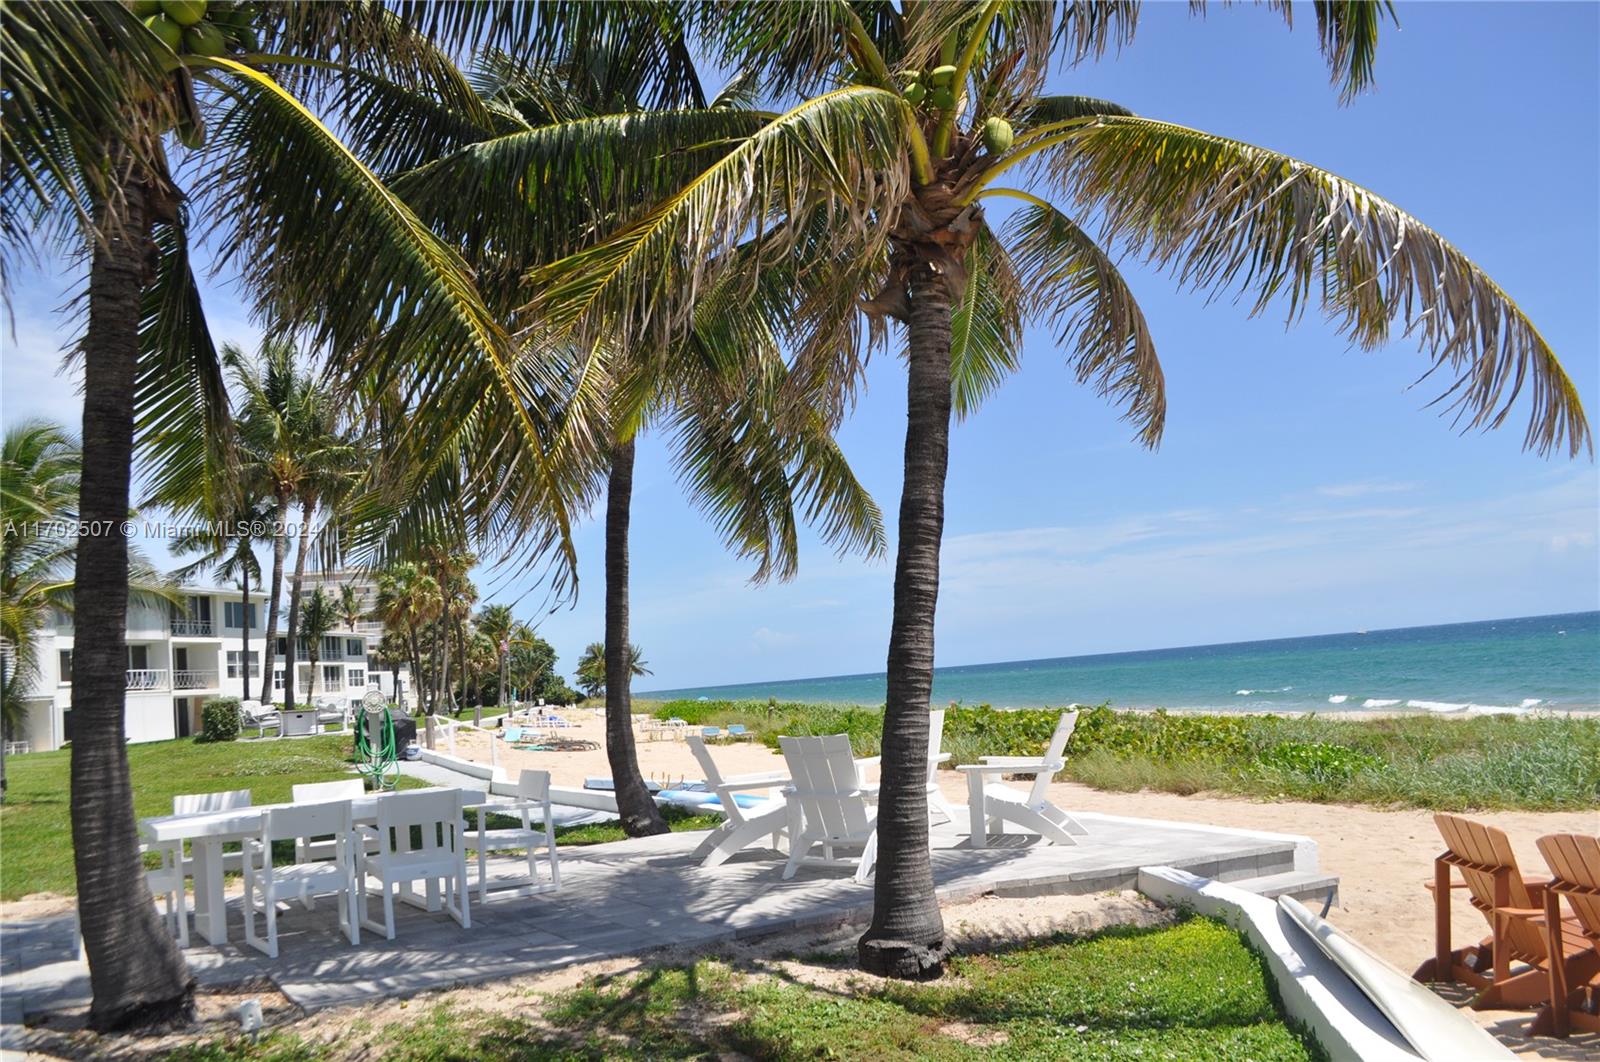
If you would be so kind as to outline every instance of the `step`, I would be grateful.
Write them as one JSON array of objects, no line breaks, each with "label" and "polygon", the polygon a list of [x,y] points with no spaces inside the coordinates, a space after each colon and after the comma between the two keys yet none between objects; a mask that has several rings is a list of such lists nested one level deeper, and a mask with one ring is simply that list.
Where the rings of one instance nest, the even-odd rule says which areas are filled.
[{"label": "step", "polygon": [[1315,901],[1318,905],[1327,900],[1331,890],[1337,903],[1338,875],[1319,871],[1289,871],[1282,873],[1231,881],[1229,885],[1273,900],[1285,895],[1301,901]]}]

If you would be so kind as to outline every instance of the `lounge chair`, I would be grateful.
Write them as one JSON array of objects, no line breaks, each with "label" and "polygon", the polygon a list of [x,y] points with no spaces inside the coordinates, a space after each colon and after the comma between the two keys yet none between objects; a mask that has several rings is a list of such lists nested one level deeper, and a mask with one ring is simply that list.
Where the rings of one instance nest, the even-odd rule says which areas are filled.
[{"label": "lounge chair", "polygon": [[[1536,1016],[1529,1034],[1566,1037],[1573,1029],[1600,1033],[1600,836],[1557,834],[1538,838],[1538,846],[1554,876],[1544,889],[1544,926],[1551,957],[1548,968],[1550,982],[1549,1001]],[[1573,911],[1576,934],[1568,934],[1559,909],[1563,898]],[[1580,933],[1586,944],[1569,954],[1568,947]]]},{"label": "lounge chair", "polygon": [[700,736],[704,742],[714,742],[721,741],[724,735],[720,727],[712,726],[701,727]]},{"label": "lounge chair", "polygon": [[[1412,976],[1420,982],[1459,981],[1482,990],[1472,1003],[1473,1009],[1534,1007],[1549,999],[1551,951],[1547,937],[1545,879],[1524,878],[1504,831],[1458,816],[1439,813],[1434,818],[1447,849],[1436,858],[1434,880],[1426,885],[1434,894],[1436,934],[1435,956],[1422,964]],[[1490,924],[1491,934],[1474,946],[1451,950],[1451,889],[1468,888],[1470,902]],[[1565,951],[1582,952],[1588,942],[1572,921],[1561,921]],[[1464,879],[1460,883],[1452,882],[1452,868]],[[1527,964],[1513,973],[1512,962]],[[1578,971],[1567,969],[1569,984]]]},{"label": "lounge chair", "polygon": [[[788,807],[790,855],[782,877],[791,879],[801,865],[855,868],[855,881],[864,883],[871,875],[875,863],[877,810],[859,776],[860,765],[853,755],[848,734],[778,738],[793,784],[784,792]],[[838,849],[860,849],[860,855],[840,855]],[[810,856],[811,848],[822,846],[821,857]]]},{"label": "lounge chair", "polygon": [[727,736],[730,740],[749,741],[753,741],[754,735],[742,724],[730,724],[727,728]]},{"label": "lounge chair", "polygon": [[[1069,814],[1047,800],[1048,786],[1064,765],[1064,750],[1075,728],[1078,711],[1063,712],[1042,758],[995,756],[982,757],[982,764],[958,765],[956,769],[967,774],[969,794],[970,844],[974,849],[986,846],[988,832],[1004,833],[1004,823],[1009,822],[1057,844],[1076,845],[1075,836],[1089,832]],[[1033,784],[1026,793],[1001,784],[988,782],[986,778],[1004,774],[1034,774]]]},{"label": "lounge chair", "polygon": [[279,712],[272,706],[264,707],[259,700],[245,700],[240,704],[241,728],[257,728],[258,738],[264,736],[264,729],[268,726],[279,726]]},{"label": "lounge chair", "polygon": [[750,790],[771,790],[789,783],[787,772],[770,772],[724,777],[709,752],[704,738],[699,735],[688,735],[687,744],[704,771],[706,788],[715,793],[727,820],[707,836],[694,853],[704,867],[718,866],[740,850],[769,837],[774,850],[782,852],[789,814],[785,800],[781,797],[772,797],[758,804],[740,804],[739,793]]},{"label": "lounge chair", "polygon": [[[518,896],[560,889],[559,865],[554,834],[554,818],[550,793],[551,777],[549,771],[524,769],[520,774],[516,799],[508,803],[494,802],[466,805],[478,813],[477,828],[465,830],[461,846],[466,850],[476,851],[480,902],[487,903],[489,888],[486,859],[490,851],[525,850],[528,862],[528,877],[524,880],[497,883],[506,888],[515,888]],[[520,826],[489,830],[485,821],[490,813],[520,819]],[[538,856],[543,851],[549,866],[548,882],[540,882],[537,864]]]}]

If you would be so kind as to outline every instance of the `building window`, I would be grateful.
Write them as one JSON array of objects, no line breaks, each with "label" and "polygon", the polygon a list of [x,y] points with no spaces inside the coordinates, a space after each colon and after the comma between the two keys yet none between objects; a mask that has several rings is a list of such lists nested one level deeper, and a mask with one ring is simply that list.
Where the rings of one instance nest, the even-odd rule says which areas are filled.
[{"label": "building window", "polygon": [[361,639],[351,638],[345,640],[346,644],[346,656],[353,658],[362,658],[364,655],[364,647]]},{"label": "building window", "polygon": [[278,637],[276,641],[276,654],[281,657],[286,655],[287,642],[285,637]]},{"label": "building window", "polygon": [[285,671],[280,668],[275,668],[273,672],[273,689],[276,691],[282,691],[285,687],[284,681],[285,677]]},{"label": "building window", "polygon": [[322,665],[322,681],[323,689],[327,691],[337,691],[343,689],[343,676],[344,670],[343,665]]},{"label": "building window", "polygon": [[70,684],[72,675],[72,661],[73,651],[69,649],[58,650],[59,658],[59,673],[58,682],[63,685]]},{"label": "building window", "polygon": [[140,644],[126,646],[127,656],[127,670],[140,671],[148,670],[148,646]]},{"label": "building window", "polygon": [[[227,654],[227,677],[232,678],[241,677],[243,652],[229,650]],[[260,661],[259,654],[252,650],[249,654],[249,661],[250,677],[260,677]]]},{"label": "building window", "polygon": [[364,671],[360,669],[351,669],[348,673],[348,681],[350,689],[364,689],[366,684]]},{"label": "building window", "polygon": [[248,626],[252,629],[260,629],[260,625],[257,621],[257,605],[250,604],[247,611],[242,602],[228,601],[224,603],[224,618],[226,628],[241,629],[245,626],[244,620],[247,612],[249,622]]},{"label": "building window", "polygon": [[339,658],[343,647],[341,638],[330,636],[324,636],[321,640],[321,655],[326,658]]}]

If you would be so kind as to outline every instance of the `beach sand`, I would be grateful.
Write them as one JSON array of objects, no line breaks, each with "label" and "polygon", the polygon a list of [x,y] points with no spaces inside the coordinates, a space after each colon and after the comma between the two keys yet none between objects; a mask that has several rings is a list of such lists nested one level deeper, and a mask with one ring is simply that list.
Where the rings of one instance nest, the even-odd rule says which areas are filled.
[{"label": "beach sand", "polygon": [[[1433,912],[1431,895],[1422,884],[1432,876],[1432,860],[1442,846],[1430,812],[1416,809],[1388,810],[1365,806],[1262,801],[1211,794],[1184,796],[1158,792],[1118,793],[1101,791],[1071,782],[1052,785],[1051,797],[1060,807],[1127,816],[1307,835],[1318,843],[1320,866],[1341,877],[1339,904],[1329,914],[1330,920],[1404,973],[1408,974],[1433,952]],[[1536,846],[1537,837],[1556,832],[1600,833],[1600,811],[1579,812],[1481,812],[1470,816],[1507,831],[1525,873],[1542,876],[1547,873]],[[581,787],[585,777],[610,775],[604,751],[540,753],[507,749],[502,742],[496,756],[512,775],[525,766],[551,770],[556,785]],[[703,776],[685,742],[640,740],[637,747],[643,775],[668,784],[684,779],[697,780]],[[727,774],[783,770],[783,757],[754,742],[714,746],[713,756]],[[1472,943],[1488,933],[1484,920],[1457,889],[1452,902],[1456,947]],[[1527,1012],[1490,1011],[1473,1014],[1517,1048],[1539,1050],[1540,1044],[1517,1043],[1517,1033],[1529,1022]],[[575,726],[562,734],[603,742],[603,725],[589,710],[566,713]],[[943,771],[939,783],[954,804],[966,803],[965,777],[954,771]],[[458,750],[487,762],[487,738],[476,735],[458,741]]]}]

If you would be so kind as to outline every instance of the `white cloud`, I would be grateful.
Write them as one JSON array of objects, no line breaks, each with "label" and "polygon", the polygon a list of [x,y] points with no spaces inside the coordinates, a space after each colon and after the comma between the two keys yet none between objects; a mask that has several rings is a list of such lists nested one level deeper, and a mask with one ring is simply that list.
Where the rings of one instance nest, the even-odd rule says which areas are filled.
[{"label": "white cloud", "polygon": [[1327,497],[1340,498],[1354,498],[1380,494],[1404,493],[1416,490],[1421,485],[1413,482],[1397,482],[1381,480],[1371,480],[1319,486],[1314,489],[1316,493]]}]

